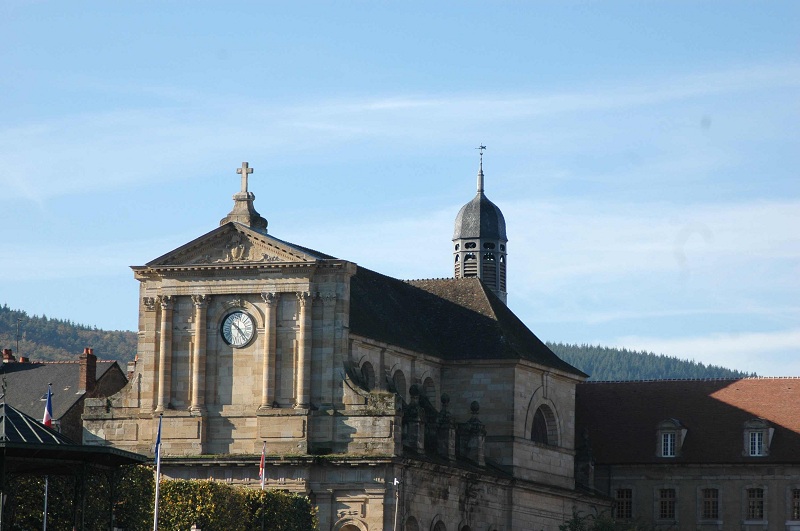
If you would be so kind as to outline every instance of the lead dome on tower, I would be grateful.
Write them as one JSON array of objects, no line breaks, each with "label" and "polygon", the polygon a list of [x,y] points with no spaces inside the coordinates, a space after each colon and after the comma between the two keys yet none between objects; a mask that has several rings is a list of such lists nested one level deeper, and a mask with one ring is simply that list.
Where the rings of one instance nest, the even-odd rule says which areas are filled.
[{"label": "lead dome on tower", "polygon": [[477,181],[477,195],[460,209],[456,217],[453,237],[454,269],[455,278],[477,277],[505,303],[507,299],[506,277],[507,265],[507,240],[505,219],[500,209],[484,195],[484,176],[482,166],[482,157],[485,146],[480,146],[481,155]]},{"label": "lead dome on tower", "polygon": [[486,197],[483,191],[479,191],[475,197],[461,208],[456,217],[453,239],[470,238],[486,238],[502,240],[507,240],[505,219],[500,209]]}]

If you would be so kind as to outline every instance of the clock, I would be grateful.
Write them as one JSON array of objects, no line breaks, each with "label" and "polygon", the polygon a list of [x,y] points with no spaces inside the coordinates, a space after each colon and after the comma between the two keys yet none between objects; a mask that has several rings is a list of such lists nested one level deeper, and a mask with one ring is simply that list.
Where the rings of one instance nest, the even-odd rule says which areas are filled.
[{"label": "clock", "polygon": [[245,346],[253,339],[255,330],[254,322],[252,317],[246,313],[241,311],[235,311],[226,316],[222,323],[221,330],[222,336],[226,343],[236,348],[240,348]]}]

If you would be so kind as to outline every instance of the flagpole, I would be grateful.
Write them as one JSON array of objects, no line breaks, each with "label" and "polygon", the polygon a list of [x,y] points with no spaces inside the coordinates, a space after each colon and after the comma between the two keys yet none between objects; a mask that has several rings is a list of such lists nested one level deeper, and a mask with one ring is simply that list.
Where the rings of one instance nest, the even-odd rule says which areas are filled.
[{"label": "flagpole", "polygon": [[266,441],[264,441],[262,446],[262,450],[259,475],[260,475],[260,488],[263,492],[265,485],[265,459]]},{"label": "flagpole", "polygon": [[260,496],[261,504],[261,531],[264,531],[265,525],[264,502],[264,496],[263,492],[265,485],[265,461],[266,441],[263,440],[259,474],[260,476],[260,488],[262,492]]},{"label": "flagpole", "polygon": [[163,415],[162,413],[159,417],[159,422],[156,442],[155,451],[156,462],[155,481],[155,490],[154,513],[153,531],[158,531],[158,519],[159,499],[160,481],[161,449],[161,434]]},{"label": "flagpole", "polygon": [[49,476],[45,476],[44,504],[43,521],[43,531],[47,531],[47,526],[48,504],[48,494],[49,480]]},{"label": "flagpole", "polygon": [[[52,407],[52,386],[49,382],[47,391],[45,409],[42,422],[46,427],[52,428],[52,418],[53,414]],[[49,476],[45,476],[44,502],[43,519],[43,531],[47,531],[48,503],[49,480]]]}]

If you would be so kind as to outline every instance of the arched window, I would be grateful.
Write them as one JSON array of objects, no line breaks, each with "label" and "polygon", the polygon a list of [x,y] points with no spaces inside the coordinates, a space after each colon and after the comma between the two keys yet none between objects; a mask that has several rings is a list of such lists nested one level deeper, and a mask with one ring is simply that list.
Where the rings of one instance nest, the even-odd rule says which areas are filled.
[{"label": "arched window", "polygon": [[404,531],[419,531],[419,526],[416,519],[412,516],[406,520],[404,528]]},{"label": "arched window", "polygon": [[433,531],[447,531],[445,524],[441,521],[438,521],[433,528]]},{"label": "arched window", "polygon": [[547,423],[544,414],[540,408],[538,408],[534,416],[531,434],[531,439],[535,442],[546,444],[548,443],[547,434]]},{"label": "arched window", "polygon": [[399,396],[405,401],[407,401],[407,391],[406,380],[404,375],[402,371],[398,370],[393,374],[393,383],[396,391]]},{"label": "arched window", "polygon": [[473,249],[477,247],[477,244],[474,242],[469,242],[465,243],[465,248],[468,249]]},{"label": "arched window", "polygon": [[550,408],[546,405],[541,405],[535,412],[531,429],[531,440],[535,442],[554,446],[558,445],[558,430],[555,416]]},{"label": "arched window", "polygon": [[364,362],[361,367],[361,372],[364,383],[366,386],[367,390],[374,390],[376,381],[375,378],[375,374],[374,370],[372,366],[369,362]]}]

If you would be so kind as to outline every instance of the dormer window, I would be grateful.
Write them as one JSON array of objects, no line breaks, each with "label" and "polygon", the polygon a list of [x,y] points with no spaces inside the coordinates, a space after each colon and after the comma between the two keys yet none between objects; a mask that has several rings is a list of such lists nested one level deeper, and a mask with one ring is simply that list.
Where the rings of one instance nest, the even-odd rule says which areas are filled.
[{"label": "dormer window", "polygon": [[688,430],[676,419],[668,419],[661,422],[657,427],[657,456],[667,458],[674,458],[680,455],[682,445]]},{"label": "dormer window", "polygon": [[669,432],[662,432],[662,444],[661,448],[662,452],[661,457],[675,457],[676,432]]},{"label": "dormer window", "polygon": [[766,420],[762,419],[754,419],[744,423],[744,446],[743,455],[753,457],[761,457],[769,455],[769,448],[772,436],[774,432],[774,428],[770,427]]},{"label": "dormer window", "polygon": [[750,440],[750,452],[749,452],[751,456],[760,456],[764,455],[763,432],[758,431],[756,432],[749,432]]}]

